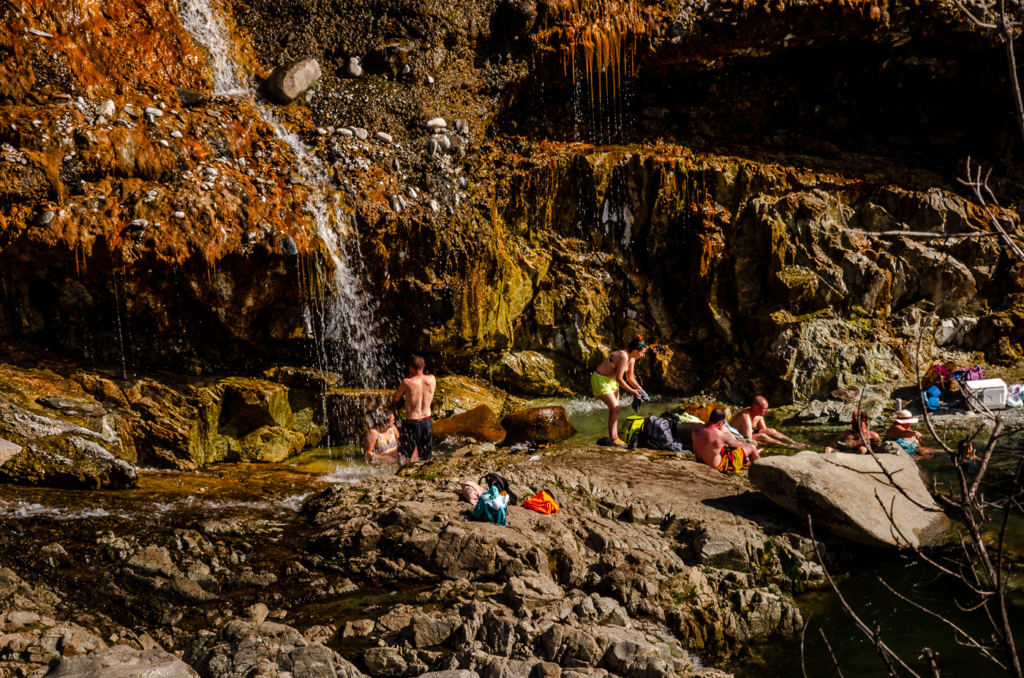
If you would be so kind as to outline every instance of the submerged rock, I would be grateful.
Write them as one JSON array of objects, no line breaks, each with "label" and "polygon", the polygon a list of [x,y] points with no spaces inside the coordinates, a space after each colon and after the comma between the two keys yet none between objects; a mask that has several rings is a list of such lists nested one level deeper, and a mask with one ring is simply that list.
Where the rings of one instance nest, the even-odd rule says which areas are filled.
[{"label": "submerged rock", "polygon": [[486,405],[481,405],[471,410],[436,422],[432,425],[435,444],[439,447],[456,447],[469,442],[488,442],[498,444],[502,443],[506,436],[506,432],[499,423],[493,411]]},{"label": "submerged rock", "polygon": [[[952,524],[930,495],[915,461],[906,454],[868,456],[838,453],[825,455],[812,452],[802,452],[792,456],[775,456],[763,458],[750,466],[749,474],[750,482],[778,505],[804,518],[810,515],[816,525],[859,544],[887,548],[921,547],[938,544],[951,532]],[[879,464],[892,476],[895,485],[885,477]]]},{"label": "submerged rock", "polygon": [[308,91],[321,76],[321,69],[317,60],[313,58],[305,58],[281,65],[274,70],[268,79],[265,86],[271,97],[279,104],[289,104]]},{"label": "submerged rock", "polygon": [[564,408],[560,406],[550,406],[517,411],[510,414],[503,419],[501,423],[507,434],[504,443],[511,444],[526,442],[530,443],[545,444],[560,442],[567,439],[577,432],[574,428]]}]

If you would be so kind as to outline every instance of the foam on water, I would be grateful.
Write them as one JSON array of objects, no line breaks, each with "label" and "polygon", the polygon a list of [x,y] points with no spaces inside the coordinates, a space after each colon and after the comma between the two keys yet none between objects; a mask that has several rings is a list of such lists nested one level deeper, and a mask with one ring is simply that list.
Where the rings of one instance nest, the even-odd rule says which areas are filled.
[{"label": "foam on water", "polygon": [[41,504],[22,501],[6,501],[0,500],[0,517],[6,520],[43,517],[58,520],[73,520],[93,518],[129,518],[129,515],[118,512],[112,512],[102,508],[92,508],[77,510],[54,506],[45,506]]}]

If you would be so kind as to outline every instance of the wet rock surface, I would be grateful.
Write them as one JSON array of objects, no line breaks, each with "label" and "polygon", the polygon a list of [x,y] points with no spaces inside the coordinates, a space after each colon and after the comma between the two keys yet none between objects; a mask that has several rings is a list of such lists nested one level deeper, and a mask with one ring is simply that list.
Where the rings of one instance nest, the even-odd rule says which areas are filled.
[{"label": "wet rock surface", "polygon": [[486,405],[480,405],[468,411],[434,422],[433,429],[435,444],[440,447],[458,447],[470,442],[500,444],[505,440],[506,432],[499,423],[495,413]]},{"label": "wet rock surface", "polygon": [[563,441],[576,434],[575,430],[563,406],[534,408],[512,412],[501,421],[501,425],[506,431],[505,444],[512,445],[519,443],[526,443],[549,444]]}]

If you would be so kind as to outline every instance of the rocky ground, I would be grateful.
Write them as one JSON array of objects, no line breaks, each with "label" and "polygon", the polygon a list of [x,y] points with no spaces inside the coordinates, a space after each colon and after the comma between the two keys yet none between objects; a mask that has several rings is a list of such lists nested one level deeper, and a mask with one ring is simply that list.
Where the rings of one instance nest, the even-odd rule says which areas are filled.
[{"label": "rocky ground", "polygon": [[[802,618],[788,594],[822,584],[811,544],[799,522],[751,489],[744,478],[728,478],[676,455],[615,453],[598,448],[551,447],[538,462],[509,452],[476,453],[409,466],[396,476],[379,476],[350,485],[334,485],[309,499],[302,518],[206,517],[207,511],[146,524],[87,517],[71,522],[11,518],[3,531],[5,576],[12,595],[4,597],[3,669],[11,675],[43,675],[52,658],[69,658],[121,643],[146,652],[156,647],[178,654],[202,676],[243,676],[254,668],[303,675],[301,666],[330,665],[338,675],[411,676],[432,670],[469,670],[484,675],[528,676],[540,672],[635,676],[689,674],[706,663],[725,661],[746,646],[798,630]],[[469,521],[457,493],[463,479],[475,479],[488,470],[504,473],[521,498],[547,486],[561,502],[562,511],[549,517],[516,506],[509,510],[509,528]],[[825,546],[833,559],[854,553],[838,541]]]}]

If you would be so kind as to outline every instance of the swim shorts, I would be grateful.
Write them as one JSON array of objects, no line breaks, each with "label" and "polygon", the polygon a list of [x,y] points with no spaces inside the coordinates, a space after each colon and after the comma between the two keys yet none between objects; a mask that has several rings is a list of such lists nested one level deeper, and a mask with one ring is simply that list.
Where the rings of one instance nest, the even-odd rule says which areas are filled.
[{"label": "swim shorts", "polygon": [[740,448],[733,448],[723,447],[721,451],[721,460],[716,469],[722,472],[732,472],[742,474],[745,460],[745,452]]},{"label": "swim shorts", "polygon": [[916,440],[907,438],[887,438],[883,442],[894,442],[905,451],[908,455],[915,456],[918,454],[918,443]]},{"label": "swim shorts", "polygon": [[420,420],[402,420],[402,434],[400,440],[401,454],[408,459],[412,457],[414,451],[418,450],[419,460],[424,461],[431,459],[433,442],[432,425],[432,420],[428,417]]},{"label": "swim shorts", "polygon": [[606,394],[615,393],[619,392],[619,385],[618,380],[614,377],[606,377],[595,372],[592,375],[591,380],[593,395],[599,397]]}]

